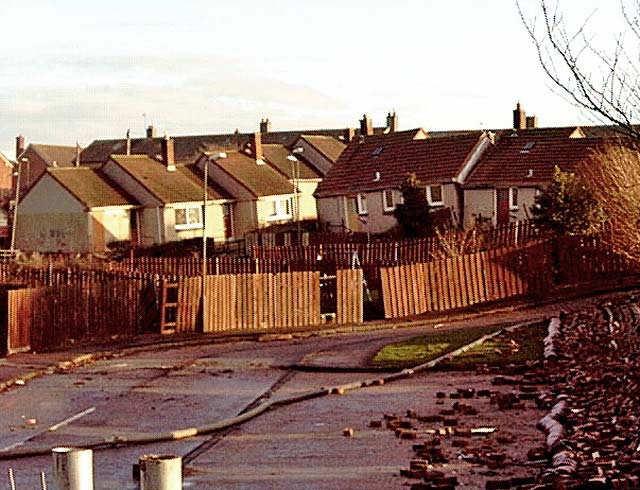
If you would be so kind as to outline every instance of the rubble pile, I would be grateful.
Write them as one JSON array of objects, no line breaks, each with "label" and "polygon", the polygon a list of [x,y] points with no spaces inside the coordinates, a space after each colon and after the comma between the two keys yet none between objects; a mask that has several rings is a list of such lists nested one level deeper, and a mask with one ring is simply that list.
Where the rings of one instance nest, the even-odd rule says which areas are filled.
[{"label": "rubble pile", "polygon": [[[518,437],[510,433],[508,423],[502,427],[486,424],[490,420],[495,419],[495,412],[510,413],[517,418],[520,410],[536,409],[535,400],[540,394],[535,387],[519,378],[509,378],[508,384],[503,377],[495,377],[496,389],[459,388],[449,393],[437,392],[435,404],[443,407],[435,413],[421,413],[408,409],[404,415],[385,414],[382,420],[370,420],[369,427],[391,430],[400,441],[411,445],[412,456],[407,467],[400,469],[400,476],[409,479],[411,490],[453,490],[459,487],[470,488],[468,479],[459,475],[472,473],[489,489],[512,489],[526,490],[534,487],[539,469],[535,466],[526,466],[526,449],[520,458],[515,458],[513,449],[519,444]],[[502,417],[502,421],[509,421],[511,417]],[[538,454],[545,451],[540,447]]]},{"label": "rubble pile", "polygon": [[628,489],[640,488],[640,349],[640,308],[634,295],[614,302],[603,303],[598,309],[562,315],[560,328],[547,352],[553,352],[537,375],[550,384],[548,396],[538,398],[539,406],[549,409],[549,413],[539,421],[538,427],[546,434],[546,450],[550,463],[549,468],[538,478],[542,488],[591,489]]}]

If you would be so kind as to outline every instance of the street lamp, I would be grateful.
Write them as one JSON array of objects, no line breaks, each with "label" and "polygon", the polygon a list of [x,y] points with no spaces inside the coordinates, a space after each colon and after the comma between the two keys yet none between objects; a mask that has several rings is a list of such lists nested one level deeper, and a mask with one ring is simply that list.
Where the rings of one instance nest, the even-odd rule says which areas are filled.
[{"label": "street lamp", "polygon": [[17,167],[16,184],[16,189],[14,197],[14,203],[12,224],[12,228],[10,248],[13,252],[15,250],[16,232],[18,212],[18,205],[20,193],[21,163],[28,163],[28,158],[23,157],[16,163]]},{"label": "street lamp", "polygon": [[205,331],[207,324],[207,310],[206,306],[207,300],[205,282],[206,284],[207,268],[207,241],[206,226],[207,222],[206,218],[208,195],[208,170],[209,162],[215,162],[221,159],[227,158],[227,154],[224,152],[208,155],[204,163],[203,175],[203,198],[202,221],[202,273],[201,296],[202,320],[202,330]]},{"label": "street lamp", "polygon": [[297,147],[292,150],[292,154],[287,156],[287,158],[291,163],[291,172],[295,195],[294,198],[294,214],[297,224],[297,242],[298,246],[301,245],[301,227],[299,207],[300,206],[299,197],[298,181],[299,179],[299,159],[295,155],[301,154],[305,149],[302,147]]}]

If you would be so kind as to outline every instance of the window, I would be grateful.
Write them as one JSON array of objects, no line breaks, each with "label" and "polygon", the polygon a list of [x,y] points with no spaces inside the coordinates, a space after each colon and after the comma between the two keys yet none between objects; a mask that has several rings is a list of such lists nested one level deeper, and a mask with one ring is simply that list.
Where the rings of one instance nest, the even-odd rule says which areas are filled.
[{"label": "window", "polygon": [[356,195],[356,210],[357,214],[361,215],[365,215],[368,214],[366,195],[361,193]]},{"label": "window", "polygon": [[427,187],[427,201],[430,206],[443,206],[444,204],[442,190],[442,185],[431,185]]},{"label": "window", "polygon": [[197,205],[175,208],[175,228],[179,230],[182,229],[187,229],[202,228],[202,218],[201,207]]},{"label": "window", "polygon": [[394,197],[394,191],[389,189],[382,192],[383,206],[383,210],[386,212],[392,212],[395,208],[397,203]]},{"label": "window", "polygon": [[292,198],[279,198],[271,201],[271,213],[267,220],[275,220],[290,219],[292,216]]},{"label": "window", "polygon": [[510,210],[518,210],[518,188],[514,187],[509,189],[509,206]]}]

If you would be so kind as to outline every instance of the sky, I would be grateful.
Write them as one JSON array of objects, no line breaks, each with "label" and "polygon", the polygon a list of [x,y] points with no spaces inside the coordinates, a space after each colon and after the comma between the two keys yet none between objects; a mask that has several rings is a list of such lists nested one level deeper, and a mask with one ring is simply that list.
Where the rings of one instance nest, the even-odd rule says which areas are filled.
[{"label": "sky", "polygon": [[[515,0],[180,0],[111,0],[107,2],[77,0],[0,0],[0,151],[14,159],[15,135],[24,134],[26,142],[85,146],[95,139],[123,138],[129,128],[133,137],[143,136],[146,125],[153,124],[161,135],[208,134],[257,131],[261,118],[270,118],[273,130],[357,127],[363,114],[371,116],[375,126],[384,126],[386,113],[395,109],[401,130],[422,127],[428,130],[511,127],[514,106],[519,100],[528,115],[537,115],[541,126],[588,124],[592,120],[555,92],[538,64],[536,52],[519,16]],[[599,40],[608,41],[622,24],[618,1],[559,0],[566,17],[579,26],[586,18]],[[520,0],[527,18],[534,19],[537,0]]]}]

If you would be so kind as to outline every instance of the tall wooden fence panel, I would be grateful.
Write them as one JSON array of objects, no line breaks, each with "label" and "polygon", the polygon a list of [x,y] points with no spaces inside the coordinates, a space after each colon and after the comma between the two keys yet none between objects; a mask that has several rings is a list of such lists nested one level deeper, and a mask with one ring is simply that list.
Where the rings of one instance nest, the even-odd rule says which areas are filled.
[{"label": "tall wooden fence panel", "polygon": [[[279,273],[220,275],[207,276],[205,284],[207,304],[205,332],[219,332],[233,330],[242,330],[246,331],[320,325],[320,277],[318,272],[293,272],[291,273]],[[200,322],[201,308],[201,277],[184,278],[179,281],[177,331],[195,331]]]},{"label": "tall wooden fence panel", "polygon": [[362,323],[363,319],[363,274],[362,269],[345,269],[336,271],[337,300],[336,323],[341,324]]},{"label": "tall wooden fence panel", "polygon": [[545,290],[552,286],[551,262],[551,250],[549,242],[542,242],[522,248],[502,248],[425,263],[393,267],[381,268],[381,281],[385,318],[408,316],[435,311],[445,311]]},{"label": "tall wooden fence panel", "polygon": [[31,347],[36,350],[46,349],[64,345],[71,340],[97,340],[111,338],[115,336],[130,336],[137,333],[140,314],[140,285],[132,281],[111,281],[87,286],[80,284],[45,287],[23,290],[11,291],[12,300],[10,304],[16,312],[9,315],[17,319],[13,327],[23,333],[16,333],[16,337],[26,339],[26,332],[30,330]]},{"label": "tall wooden fence panel", "polygon": [[31,350],[31,325],[30,321],[32,308],[33,289],[18,289],[8,291],[7,298],[8,305],[7,322],[7,353],[12,354]]}]

